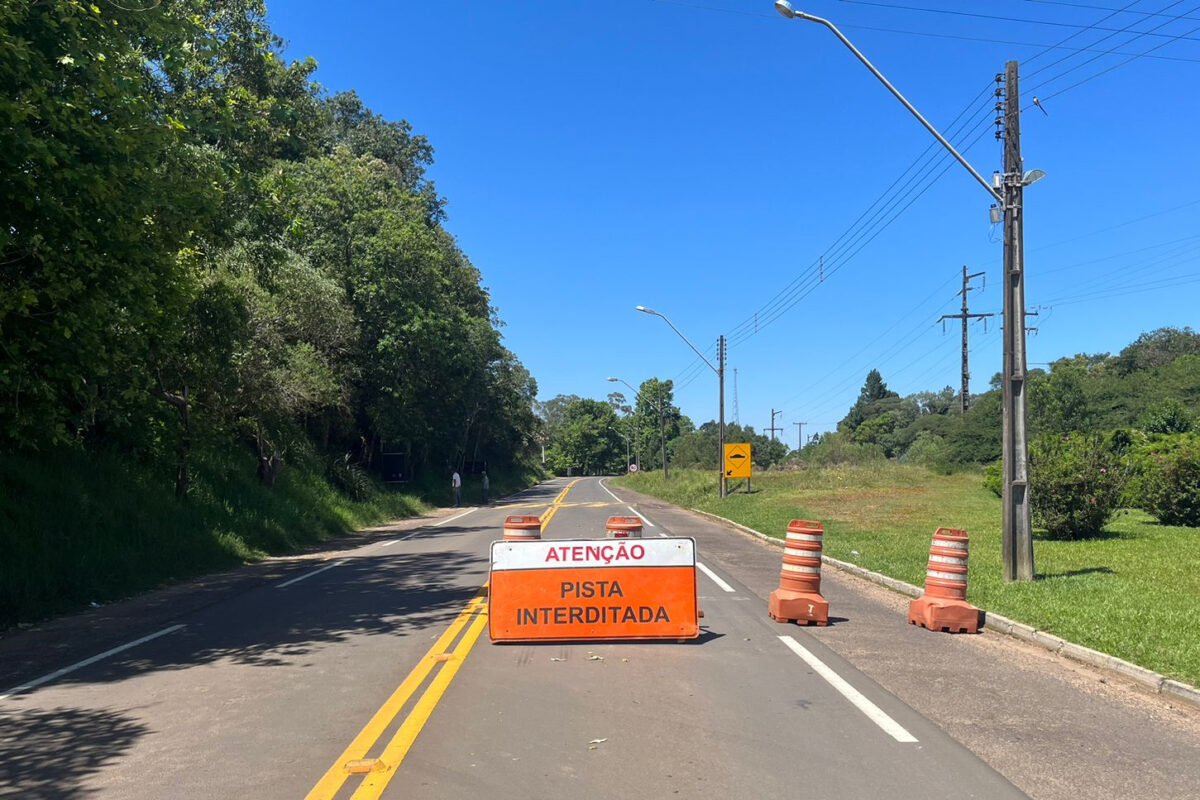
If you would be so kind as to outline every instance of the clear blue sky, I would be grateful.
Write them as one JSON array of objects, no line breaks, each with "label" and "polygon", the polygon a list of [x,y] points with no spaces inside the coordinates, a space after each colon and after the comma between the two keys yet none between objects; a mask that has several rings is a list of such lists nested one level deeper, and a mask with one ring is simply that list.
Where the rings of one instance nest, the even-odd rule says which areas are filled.
[{"label": "clear blue sky", "polygon": [[[768,0],[408,2],[272,1],[268,17],[293,58],[317,58],[317,78],[329,91],[356,89],[371,108],[391,119],[405,119],[436,148],[430,175],[448,202],[448,227],[478,268],[504,323],[505,343],[535,375],[542,401],[563,392],[602,399],[615,387],[605,377],[676,379],[678,405],[697,423],[717,417],[717,382],[662,320],[634,311],[639,303],[661,311],[714,360],[717,335],[731,335],[726,414],[740,421],[762,431],[777,408],[786,439],[794,446],[799,421],[807,433],[834,428],[873,367],[900,394],[959,385],[960,339],[957,324],[936,325],[939,315],[958,312],[961,266],[986,273],[986,288],[970,293],[971,311],[998,315],[971,327],[972,390],[983,391],[1000,365],[1000,229],[988,223],[989,197],[966,171],[929,146],[933,139],[831,33],[817,24],[782,19]],[[1200,4],[1162,0],[1001,0],[997,2],[797,0],[797,7],[832,20],[986,177],[1001,166],[1001,147],[993,136],[992,81],[1008,59],[1020,61],[1024,165],[1049,175],[1026,191],[1027,302],[1039,331],[1028,339],[1030,366],[1080,352],[1116,352],[1142,332],[1169,325],[1197,327],[1200,290],[1199,102]],[[802,296],[771,305],[795,280]],[[823,258],[824,282],[807,280]]]}]

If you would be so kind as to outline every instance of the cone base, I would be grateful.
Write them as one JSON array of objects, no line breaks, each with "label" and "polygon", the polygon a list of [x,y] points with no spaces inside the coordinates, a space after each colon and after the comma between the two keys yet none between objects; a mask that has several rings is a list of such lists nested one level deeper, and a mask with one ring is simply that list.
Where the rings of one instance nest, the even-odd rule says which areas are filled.
[{"label": "cone base", "polygon": [[828,602],[818,593],[801,593],[778,588],[769,595],[768,614],[771,618],[780,623],[794,622],[801,625],[811,625],[824,626],[828,625]]},{"label": "cone base", "polygon": [[923,596],[910,602],[908,619],[909,624],[918,625],[929,630],[954,633],[979,633],[979,609],[963,601]]}]

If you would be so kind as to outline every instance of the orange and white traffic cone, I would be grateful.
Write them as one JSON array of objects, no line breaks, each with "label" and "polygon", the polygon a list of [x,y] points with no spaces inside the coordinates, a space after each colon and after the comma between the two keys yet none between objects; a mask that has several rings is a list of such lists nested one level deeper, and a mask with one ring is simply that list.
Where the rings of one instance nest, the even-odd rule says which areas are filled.
[{"label": "orange and white traffic cone", "polygon": [[795,622],[799,624],[824,626],[828,624],[828,603],[820,593],[820,579],[823,527],[819,521],[793,520],[788,524],[779,587],[769,595],[768,615],[779,623]]},{"label": "orange and white traffic cone", "polygon": [[977,633],[979,624],[979,609],[965,601],[967,585],[968,539],[965,531],[939,527],[933,537],[927,569],[924,595],[910,602],[908,622],[935,631]]},{"label": "orange and white traffic cone", "polygon": [[511,515],[506,517],[504,524],[504,531],[503,540],[508,541],[531,541],[541,539],[541,519],[536,516]]}]

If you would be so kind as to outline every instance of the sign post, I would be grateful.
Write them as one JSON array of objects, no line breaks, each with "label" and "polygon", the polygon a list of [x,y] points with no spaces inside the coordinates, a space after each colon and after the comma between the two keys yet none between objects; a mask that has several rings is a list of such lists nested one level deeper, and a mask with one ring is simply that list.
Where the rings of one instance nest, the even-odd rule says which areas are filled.
[{"label": "sign post", "polygon": [[500,541],[492,542],[489,590],[489,634],[492,641],[676,639],[696,638],[699,634],[696,577],[695,540],[683,537],[630,540],[574,540]]}]

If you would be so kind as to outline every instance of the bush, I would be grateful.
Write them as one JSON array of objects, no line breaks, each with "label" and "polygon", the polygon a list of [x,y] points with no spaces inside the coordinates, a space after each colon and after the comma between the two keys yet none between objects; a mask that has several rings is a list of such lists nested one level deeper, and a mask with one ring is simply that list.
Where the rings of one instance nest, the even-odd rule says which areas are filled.
[{"label": "bush", "polygon": [[1003,497],[1003,468],[1001,460],[997,460],[986,466],[984,472],[983,486],[994,493],[998,497]]},{"label": "bush", "polygon": [[844,464],[858,465],[877,463],[887,460],[884,450],[879,444],[871,443],[867,444],[850,441],[844,434],[835,432],[823,435],[819,442],[804,448],[804,460],[813,466],[832,466]]},{"label": "bush", "polygon": [[1164,434],[1185,433],[1191,430],[1193,426],[1191,416],[1187,410],[1178,400],[1169,399],[1149,407],[1139,418],[1139,425],[1144,432],[1151,434]]},{"label": "bush", "polygon": [[1128,495],[1133,504],[1156,516],[1162,524],[1200,527],[1200,436],[1184,434],[1180,435],[1152,437],[1135,450],[1130,457],[1135,476],[1131,483]]},{"label": "bush", "polygon": [[921,431],[914,440],[907,450],[898,460],[902,463],[917,464],[938,472],[948,473],[949,449],[944,439],[928,431]]},{"label": "bush", "polygon": [[1035,526],[1045,529],[1049,537],[1059,539],[1080,539],[1099,533],[1120,504],[1124,473],[1119,457],[1101,437],[1077,433],[1065,436],[1051,435],[1040,437],[1032,442],[1030,449],[1030,505]]}]

